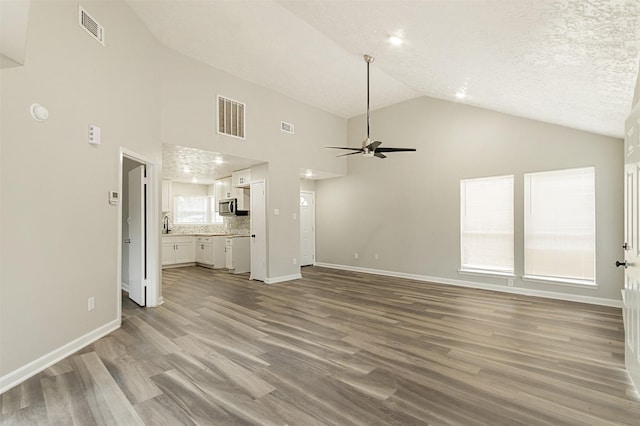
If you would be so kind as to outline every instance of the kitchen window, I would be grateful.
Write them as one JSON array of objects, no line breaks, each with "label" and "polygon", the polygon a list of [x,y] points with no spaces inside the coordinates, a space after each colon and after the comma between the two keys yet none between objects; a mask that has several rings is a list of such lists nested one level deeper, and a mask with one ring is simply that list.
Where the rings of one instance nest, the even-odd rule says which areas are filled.
[{"label": "kitchen window", "polygon": [[211,196],[187,196],[182,195],[174,197],[174,222],[177,224],[205,224],[222,223],[222,218],[215,210],[215,197]]},{"label": "kitchen window", "polygon": [[595,285],[595,167],[584,168],[525,174],[525,233],[524,237],[525,279],[565,282],[572,284],[580,284]]},{"label": "kitchen window", "polygon": [[461,229],[461,272],[503,275],[514,275],[514,214],[513,210],[514,200],[513,196],[514,182],[513,175],[505,176],[471,179],[463,179],[460,183],[461,205],[460,223]]}]

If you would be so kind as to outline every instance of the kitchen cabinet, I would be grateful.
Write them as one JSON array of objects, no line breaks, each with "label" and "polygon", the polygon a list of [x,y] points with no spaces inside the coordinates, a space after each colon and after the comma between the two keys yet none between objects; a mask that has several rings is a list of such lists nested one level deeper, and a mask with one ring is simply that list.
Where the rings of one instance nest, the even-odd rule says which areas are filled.
[{"label": "kitchen cabinet", "polygon": [[250,258],[250,237],[232,237],[226,239],[225,250],[226,257],[225,261],[226,267],[230,272],[236,274],[250,272],[250,267],[251,263]]},{"label": "kitchen cabinet", "polygon": [[196,263],[206,267],[217,268],[225,268],[225,236],[210,236],[206,237],[196,237]]},{"label": "kitchen cabinet", "polygon": [[235,198],[232,191],[231,181],[231,177],[228,177],[220,179],[214,181],[215,188],[214,192],[215,196],[215,211],[218,212],[219,210],[218,202],[225,199]]},{"label": "kitchen cabinet", "polygon": [[[236,206],[238,210],[250,210],[250,194],[249,185],[247,182],[246,187],[236,187],[232,185],[232,177],[226,177],[215,181],[215,198],[216,202],[215,209],[217,213],[219,210],[218,202],[222,200],[236,198],[238,202]],[[250,175],[242,177],[242,182],[249,181],[250,179]],[[250,172],[250,168],[246,170]]]},{"label": "kitchen cabinet", "polygon": [[172,210],[171,205],[171,181],[169,180],[163,179],[162,182],[161,205],[162,212],[168,212]]},{"label": "kitchen cabinet", "polygon": [[193,263],[196,261],[195,240],[193,236],[171,236],[171,237],[162,237],[162,266],[184,264],[189,263]]},{"label": "kitchen cabinet", "polygon": [[206,266],[213,266],[212,243],[209,237],[196,237],[196,263],[205,265]]},{"label": "kitchen cabinet", "polygon": [[232,186],[235,188],[249,188],[251,180],[251,169],[245,169],[241,170],[232,172]]},{"label": "kitchen cabinet", "polygon": [[247,188],[234,188],[234,193],[233,197],[237,199],[237,210],[250,210],[250,190]]}]

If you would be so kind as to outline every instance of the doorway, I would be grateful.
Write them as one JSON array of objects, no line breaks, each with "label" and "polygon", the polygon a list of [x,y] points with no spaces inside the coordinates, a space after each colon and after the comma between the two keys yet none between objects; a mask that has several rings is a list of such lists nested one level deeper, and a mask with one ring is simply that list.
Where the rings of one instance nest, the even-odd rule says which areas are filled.
[{"label": "doorway", "polygon": [[300,194],[300,265],[303,266],[313,265],[315,262],[315,192],[301,191]]},{"label": "doorway", "polygon": [[640,119],[640,104],[638,104],[626,121],[626,137],[624,147],[625,162],[624,193],[624,260],[615,262],[617,266],[623,266],[625,271],[624,287],[622,291],[624,328],[625,332],[625,363],[627,370],[635,385],[637,390],[640,390],[640,230],[638,226],[640,213],[640,151],[637,147],[640,142],[640,135],[634,131],[636,124]]},{"label": "doorway", "polygon": [[159,227],[157,218],[158,210],[155,180],[155,164],[138,154],[121,148],[120,156],[119,215],[119,227],[118,240],[119,244],[118,273],[118,316],[122,316],[122,297],[123,289],[127,294],[128,298],[140,306],[156,306],[161,305],[158,254],[159,232],[154,232]]},{"label": "doorway", "polygon": [[250,203],[251,251],[251,270],[250,279],[254,280],[265,281],[266,277],[266,205],[265,180],[251,181],[250,188],[251,196]]}]

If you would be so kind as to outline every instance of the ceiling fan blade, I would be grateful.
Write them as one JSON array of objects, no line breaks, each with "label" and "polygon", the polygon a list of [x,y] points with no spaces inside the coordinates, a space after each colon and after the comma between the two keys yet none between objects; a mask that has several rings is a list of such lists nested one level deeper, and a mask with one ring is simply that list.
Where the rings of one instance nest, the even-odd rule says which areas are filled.
[{"label": "ceiling fan blade", "polygon": [[339,155],[336,157],[341,157],[351,155],[357,154],[361,154],[363,152],[360,150],[358,151],[345,154]]},{"label": "ceiling fan blade", "polygon": [[382,142],[380,141],[375,141],[366,146],[366,148],[372,151],[375,151]]},{"label": "ceiling fan blade", "polygon": [[387,156],[379,152],[375,152],[374,155],[374,156],[382,159],[387,158]]},{"label": "ceiling fan blade", "polygon": [[349,150],[358,151],[362,151],[362,148],[358,148],[344,147],[337,147],[329,146],[324,148],[337,149]]},{"label": "ceiling fan blade", "polygon": [[414,148],[397,148],[389,147],[387,148],[380,148],[376,149],[376,152],[413,152],[417,150]]}]

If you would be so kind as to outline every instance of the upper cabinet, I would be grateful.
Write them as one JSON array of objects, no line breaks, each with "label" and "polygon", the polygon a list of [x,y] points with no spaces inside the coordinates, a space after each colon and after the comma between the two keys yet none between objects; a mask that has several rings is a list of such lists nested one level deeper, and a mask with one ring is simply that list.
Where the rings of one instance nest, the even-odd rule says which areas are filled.
[{"label": "upper cabinet", "polygon": [[225,178],[219,179],[215,181],[215,196],[216,202],[222,200],[232,198],[232,177],[227,177]]},{"label": "upper cabinet", "polygon": [[247,188],[250,186],[251,178],[251,169],[244,169],[242,170],[236,171],[232,173],[232,186],[236,188]]}]

